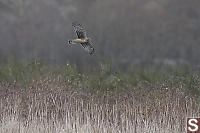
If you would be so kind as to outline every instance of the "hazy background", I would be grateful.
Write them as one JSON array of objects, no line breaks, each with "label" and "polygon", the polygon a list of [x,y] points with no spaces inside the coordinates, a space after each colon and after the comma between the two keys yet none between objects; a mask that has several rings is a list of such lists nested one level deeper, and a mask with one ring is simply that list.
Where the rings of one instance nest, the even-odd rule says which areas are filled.
[{"label": "hazy background", "polygon": [[[196,65],[200,65],[200,7],[199,9],[200,1],[198,0],[97,0],[13,0],[0,0],[0,56],[8,58],[13,57],[21,59],[41,59],[48,62],[59,64],[64,64],[68,61],[76,64],[89,63],[93,64],[101,60],[106,59],[110,60],[114,63],[128,64],[131,63],[146,65],[147,64],[155,64],[162,63],[166,64],[189,63]],[[93,42],[96,52],[94,56],[89,55],[79,46],[70,47],[65,44],[68,40],[76,37],[71,26],[72,21],[77,21],[83,24],[88,34],[93,40]]]}]

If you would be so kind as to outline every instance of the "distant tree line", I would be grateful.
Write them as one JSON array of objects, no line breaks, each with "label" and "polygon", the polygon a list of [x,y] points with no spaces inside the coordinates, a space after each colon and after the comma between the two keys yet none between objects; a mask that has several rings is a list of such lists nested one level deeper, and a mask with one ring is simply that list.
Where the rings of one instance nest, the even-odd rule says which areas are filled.
[{"label": "distant tree line", "polygon": [[[199,65],[200,63],[200,37],[200,7],[199,9],[200,1],[198,0],[180,0],[125,0],[103,0],[99,1],[95,0],[40,0],[0,0],[0,55],[6,57],[13,57],[21,59],[28,59],[39,58],[46,61],[54,63],[63,64],[69,61],[76,64],[89,63],[93,64],[104,59],[110,60],[114,63],[118,63],[127,64],[131,63],[140,64],[150,64],[159,63],[174,64],[183,62],[187,62],[192,64]],[[68,39],[75,38],[71,24],[74,21],[78,21],[84,25],[92,39],[96,50],[95,56],[90,56],[82,50],[82,48],[78,46],[70,47],[66,45]]]}]

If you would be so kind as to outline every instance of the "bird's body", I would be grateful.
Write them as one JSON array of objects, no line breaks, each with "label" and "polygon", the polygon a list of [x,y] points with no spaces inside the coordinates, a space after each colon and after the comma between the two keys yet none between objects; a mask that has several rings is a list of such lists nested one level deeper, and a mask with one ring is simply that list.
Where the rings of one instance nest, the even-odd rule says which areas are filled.
[{"label": "bird's body", "polygon": [[91,40],[86,36],[86,32],[82,26],[82,25],[76,22],[73,22],[72,25],[74,28],[74,30],[77,35],[78,39],[70,40],[67,42],[70,44],[81,44],[81,45],[89,54],[93,54],[94,53],[94,49],[91,43]]}]

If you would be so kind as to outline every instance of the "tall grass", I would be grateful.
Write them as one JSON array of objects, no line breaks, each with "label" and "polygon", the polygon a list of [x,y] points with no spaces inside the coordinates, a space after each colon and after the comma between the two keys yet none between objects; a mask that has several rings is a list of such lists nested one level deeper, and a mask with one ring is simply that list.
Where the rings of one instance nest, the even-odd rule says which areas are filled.
[{"label": "tall grass", "polygon": [[103,63],[94,69],[80,72],[76,70],[74,66],[67,64],[63,67],[54,66],[42,64],[41,62],[35,61],[30,63],[24,62],[17,62],[9,61],[0,64],[0,132],[3,133],[25,133],[29,132],[40,133],[60,133],[64,132],[71,133],[75,132],[79,133],[133,133],[156,132],[161,133],[180,133],[185,131],[185,121],[187,116],[199,116],[200,106],[198,101],[200,82],[199,73],[193,71],[189,66],[161,68],[154,67],[144,68],[140,68],[132,65],[126,72],[119,69],[112,70]]}]

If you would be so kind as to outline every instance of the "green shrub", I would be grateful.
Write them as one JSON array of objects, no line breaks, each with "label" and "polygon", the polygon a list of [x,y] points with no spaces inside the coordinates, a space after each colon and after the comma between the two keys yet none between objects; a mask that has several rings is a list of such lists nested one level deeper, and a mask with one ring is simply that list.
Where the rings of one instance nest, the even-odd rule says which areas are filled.
[{"label": "green shrub", "polygon": [[[93,67],[89,65],[78,71],[75,66],[68,63],[64,66],[49,65],[37,60],[29,61],[20,61],[13,59],[6,60],[0,60],[0,81],[16,82],[19,84],[26,86],[34,80],[42,79],[47,77],[51,78],[55,78],[59,77],[59,79],[54,82],[60,82],[60,84],[65,84],[72,89],[82,88],[88,90],[95,92],[96,91],[130,91],[138,90],[150,92],[152,88],[156,88],[165,83],[166,83],[180,87],[185,92],[199,96],[200,94],[200,72],[192,70],[192,67],[187,64],[186,65],[172,66],[155,66],[141,67],[134,65],[129,66],[127,70],[124,70],[119,67],[117,68],[112,68],[112,63],[101,63],[97,66]],[[52,84],[54,83],[52,80]]]}]

